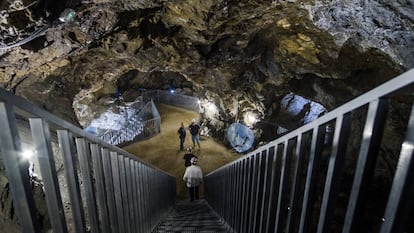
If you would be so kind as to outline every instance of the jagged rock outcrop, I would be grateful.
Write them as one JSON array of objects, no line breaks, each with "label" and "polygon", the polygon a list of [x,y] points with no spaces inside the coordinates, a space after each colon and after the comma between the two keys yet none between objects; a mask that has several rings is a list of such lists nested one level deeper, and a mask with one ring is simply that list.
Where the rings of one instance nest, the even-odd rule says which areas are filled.
[{"label": "jagged rock outcrop", "polygon": [[274,138],[278,125],[291,129],[301,125],[303,116],[286,117],[280,102],[288,93],[293,93],[323,105],[328,111],[414,66],[414,8],[412,1],[389,1],[385,0],[369,1],[352,0],[348,1],[332,0],[299,1],[291,0],[258,1],[246,0],[241,1],[199,0],[177,1],[87,0],[33,1],[7,0],[0,4],[0,86],[81,127],[86,127],[94,117],[105,111],[109,102],[116,103],[117,95],[121,92],[130,102],[140,90],[176,88],[178,92],[196,96],[206,103],[213,103],[217,108],[217,114],[209,115],[201,112],[206,127],[211,135],[224,141],[225,129],[235,121],[243,121],[243,115],[249,111],[259,119],[254,132],[258,140],[265,142]]},{"label": "jagged rock outcrop", "polygon": [[[213,102],[222,102],[220,119],[214,119],[221,127],[213,130],[218,137],[224,134],[222,129],[237,117],[227,108],[233,104],[224,100],[233,99],[234,93],[241,93],[248,98],[252,109],[263,105],[265,110],[258,110],[258,117],[262,120],[273,122],[277,118],[280,101],[286,93],[293,92],[320,103],[331,109],[413,66],[412,49],[413,42],[412,16],[408,1],[392,3],[365,1],[332,2],[314,1],[299,3],[292,1],[275,1],[271,2],[249,1],[210,1],[83,1],[65,1],[62,7],[54,7],[49,3],[29,3],[25,5],[19,1],[10,1],[2,6],[2,55],[0,63],[1,81],[3,87],[84,128],[90,120],[92,112],[101,112],[95,101],[105,97],[114,96],[119,89],[118,83],[127,83],[131,93],[136,88],[165,89],[167,83],[174,83],[178,89],[182,86],[190,87],[193,95],[208,99],[203,93],[217,93],[217,98]],[[85,107],[90,109],[88,114],[77,112]],[[50,103],[49,98],[56,99],[59,104]],[[26,43],[14,47],[20,40]],[[33,40],[24,41],[26,37]],[[18,17],[24,21],[17,21]]]},{"label": "jagged rock outcrop", "polygon": [[[91,115],[77,113],[78,109],[90,107],[90,112],[99,112],[99,106],[91,105],[103,97],[113,95],[119,90],[118,83],[127,83],[129,88],[165,89],[165,79],[179,87],[183,85],[192,87],[192,94],[204,98],[203,93],[211,92],[219,94],[214,102],[222,102],[221,106],[220,126],[227,126],[235,116],[227,108],[233,102],[223,102],[239,92],[251,100],[252,108],[263,105],[265,110],[258,113],[261,120],[273,121],[277,116],[281,98],[290,91],[318,102],[331,109],[413,66],[412,49],[414,42],[410,2],[398,1],[394,3],[366,1],[331,2],[313,1],[298,3],[294,1],[275,1],[271,2],[251,1],[211,1],[83,1],[65,1],[62,7],[55,8],[49,3],[29,3],[25,5],[19,1],[10,1],[2,6],[2,37],[1,82],[3,87],[32,101],[50,111],[74,123],[84,127]],[[12,47],[15,43],[31,37],[35,38],[19,46]],[[49,98],[57,99],[59,105],[50,103]],[[223,134],[222,130],[218,130],[216,136]],[[25,21],[16,21],[18,16]]]}]

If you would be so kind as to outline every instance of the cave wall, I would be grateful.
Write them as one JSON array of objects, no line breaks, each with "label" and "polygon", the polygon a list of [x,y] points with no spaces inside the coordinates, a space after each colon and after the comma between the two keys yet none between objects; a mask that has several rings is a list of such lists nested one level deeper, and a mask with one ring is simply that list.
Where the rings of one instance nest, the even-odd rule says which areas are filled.
[{"label": "cave wall", "polygon": [[[383,1],[305,1],[301,2],[291,1],[188,1],[64,1],[59,8],[50,1],[35,2],[10,0],[2,4],[2,23],[0,28],[2,35],[0,70],[0,85],[71,122],[84,127],[95,112],[99,113],[100,106],[92,106],[101,98],[114,96],[119,89],[126,89],[119,84],[134,80],[130,93],[137,88],[154,89],[166,89],[165,80],[175,80],[177,75],[181,77],[174,85],[188,87],[186,93],[210,99],[206,92],[217,96],[210,101],[221,104],[220,129],[215,129],[219,138],[227,125],[238,117],[230,110],[236,93],[241,93],[250,101],[239,110],[255,108],[261,120],[277,124],[279,119],[280,101],[286,93],[293,92],[320,103],[330,110],[412,67],[414,63],[412,55],[414,40],[412,24],[413,8],[410,1],[397,1],[390,3]],[[69,8],[75,15],[63,23],[59,18],[66,17]],[[11,47],[31,36],[35,38],[19,46]],[[85,108],[91,108],[86,114],[82,112]]]},{"label": "cave wall", "polygon": [[[331,0],[300,1],[290,0],[260,1],[244,0],[240,1],[198,0],[181,1],[83,0],[38,1],[28,0],[7,0],[0,3],[0,86],[76,125],[86,127],[94,117],[106,110],[106,103],[117,100],[117,93],[121,91],[126,99],[131,100],[142,90],[177,88],[178,92],[195,96],[216,106],[218,114],[211,116],[202,112],[201,117],[210,134],[226,144],[225,131],[230,124],[236,121],[243,122],[243,114],[250,111],[260,119],[254,130],[258,143],[263,143],[274,139],[277,126],[282,125],[292,129],[301,125],[300,117],[293,118],[282,112],[281,101],[286,94],[294,93],[321,104],[329,111],[407,70],[414,67],[414,2],[406,0],[389,1]],[[396,127],[387,134],[395,136],[399,120],[397,113],[390,123]],[[385,154],[389,153],[390,148],[382,148]],[[383,163],[392,163],[392,159]]]}]

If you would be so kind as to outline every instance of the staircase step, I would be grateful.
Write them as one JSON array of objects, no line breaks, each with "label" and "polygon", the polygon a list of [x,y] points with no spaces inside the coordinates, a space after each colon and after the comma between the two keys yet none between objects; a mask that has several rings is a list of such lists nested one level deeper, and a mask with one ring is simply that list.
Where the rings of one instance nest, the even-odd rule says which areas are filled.
[{"label": "staircase step", "polygon": [[152,232],[153,233],[211,233],[230,232],[225,223],[214,213],[205,200],[197,200],[193,202],[186,201],[182,201],[176,204],[174,208],[170,213]]}]

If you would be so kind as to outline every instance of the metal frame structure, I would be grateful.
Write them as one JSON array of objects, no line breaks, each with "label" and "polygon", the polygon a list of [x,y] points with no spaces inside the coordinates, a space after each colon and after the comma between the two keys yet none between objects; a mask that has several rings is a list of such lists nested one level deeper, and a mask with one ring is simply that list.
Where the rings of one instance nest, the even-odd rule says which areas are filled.
[{"label": "metal frame structure", "polygon": [[144,101],[148,101],[152,99],[154,101],[158,103],[161,103],[170,105],[186,109],[192,111],[199,112],[200,108],[199,104],[199,100],[197,97],[185,95],[177,93],[171,93],[170,91],[162,90],[156,90],[154,91],[150,91],[142,93],[142,94]]},{"label": "metal frame structure", "polygon": [[[110,232],[114,233],[121,232],[133,233],[138,232],[150,232],[153,228],[174,205],[176,192],[176,178],[169,174],[144,162],[136,157],[89,134],[69,123],[55,116],[0,88],[0,164],[2,161],[6,171],[0,170],[8,180],[14,207],[17,216],[21,231],[26,233],[35,232],[45,232],[51,229],[43,229],[37,216],[38,211],[31,188],[33,178],[29,172],[30,160],[23,156],[23,151],[29,147],[34,153],[39,166],[40,174],[47,206],[48,216],[53,232],[63,233],[68,232]],[[64,202],[70,204],[70,208],[64,207]]]},{"label": "metal frame structure", "polygon": [[[343,105],[312,122],[275,140],[236,160],[208,174],[205,178],[205,193],[207,201],[218,214],[237,232],[244,233],[315,232],[319,233],[338,232],[346,233],[361,232],[401,233],[410,223],[408,217],[413,214],[414,178],[414,110],[413,103],[414,69],[413,69]],[[369,189],[379,165],[380,156],[391,156],[386,152],[380,152],[381,145],[387,136],[387,117],[392,116],[391,109],[402,102],[412,109],[404,116],[408,119],[399,143],[401,147],[392,176],[388,184],[384,182],[384,189],[390,191],[381,199],[382,194]]]},{"label": "metal frame structure", "polygon": [[[145,105],[141,106],[138,111],[129,118],[127,124],[121,130],[109,130],[99,137],[110,144],[119,146],[134,142],[145,140],[150,138],[160,133],[161,131],[161,118],[155,106],[154,102],[166,104],[194,111],[199,112],[199,99],[196,97],[179,94],[161,90],[143,92],[141,98],[141,103],[146,103]],[[150,111],[153,117],[150,119],[142,120]]]},{"label": "metal frame structure", "polygon": [[[119,146],[133,141],[134,142],[145,140],[150,138],[160,133],[161,131],[161,118],[157,109],[153,101],[149,100],[145,105],[141,106],[139,110],[130,117],[128,118],[127,123],[122,129],[118,130],[108,130],[102,135],[98,137],[110,144]],[[152,118],[147,118],[149,114]]]}]

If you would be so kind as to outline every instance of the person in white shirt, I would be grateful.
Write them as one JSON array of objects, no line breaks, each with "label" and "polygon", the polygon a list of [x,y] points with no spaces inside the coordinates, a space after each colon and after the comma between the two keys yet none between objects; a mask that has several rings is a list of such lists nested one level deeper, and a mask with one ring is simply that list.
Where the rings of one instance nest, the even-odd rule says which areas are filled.
[{"label": "person in white shirt", "polygon": [[191,166],[187,167],[184,174],[183,179],[185,182],[190,194],[190,201],[198,200],[199,198],[199,187],[201,183],[203,178],[203,174],[201,169],[197,164],[197,157],[193,157],[190,161],[191,161]]}]

